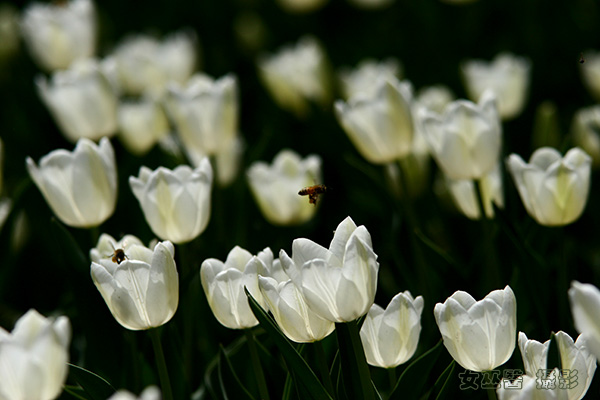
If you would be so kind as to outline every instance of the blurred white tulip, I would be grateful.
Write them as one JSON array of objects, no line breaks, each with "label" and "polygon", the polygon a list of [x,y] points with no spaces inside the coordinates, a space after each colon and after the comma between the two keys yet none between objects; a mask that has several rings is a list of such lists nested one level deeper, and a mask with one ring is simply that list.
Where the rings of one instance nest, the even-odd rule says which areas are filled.
[{"label": "blurred white tulip", "polygon": [[118,391],[110,397],[109,396],[108,400],[161,400],[162,398],[161,392],[159,388],[155,386],[148,386],[138,397],[128,391],[123,389]]},{"label": "blurred white tulip", "polygon": [[264,55],[258,59],[258,69],[260,78],[275,101],[282,108],[294,112],[297,116],[302,117],[307,114],[309,107],[308,101],[313,101],[322,105],[327,105],[331,97],[331,75],[326,55],[322,47],[315,38],[307,36],[300,39],[297,44],[285,47],[272,55]]},{"label": "blurred white tulip", "polygon": [[116,95],[110,83],[102,71],[99,62],[95,60],[89,59],[76,62],[67,70],[55,72],[49,81],[43,76],[37,77],[36,82],[38,93],[64,135],[68,140],[75,142],[82,137],[97,141],[104,136],[113,136],[117,129],[117,100]]},{"label": "blurred white tulip", "polygon": [[360,335],[365,353],[367,362],[371,365],[383,368],[393,368],[408,361],[416,351],[421,329],[421,319],[424,303],[422,296],[413,298],[409,291],[399,293],[393,297],[386,309],[384,309],[376,304],[372,305],[367,315],[360,331]]},{"label": "blurred white tulip", "polygon": [[580,68],[584,85],[588,90],[591,95],[596,101],[600,101],[600,52],[596,50],[589,50],[583,53],[585,62],[580,64]]},{"label": "blurred white tulip", "polygon": [[420,121],[432,154],[442,171],[451,179],[480,179],[492,170],[497,164],[499,160],[501,147],[501,126],[495,103],[495,98],[492,92],[487,92],[481,97],[479,105],[466,100],[458,100],[451,103],[447,106],[443,115],[421,110],[419,114]]},{"label": "blurred white tulip", "polygon": [[55,319],[51,318],[46,318],[32,308],[16,322],[14,329],[10,333],[0,327],[0,399],[7,400],[51,400],[57,398],[62,391],[68,374],[69,346],[71,339],[71,326],[67,317],[61,316]]},{"label": "blurred white tulip", "polygon": [[181,165],[173,170],[161,167],[153,171],[146,167],[141,166],[138,178],[130,176],[129,183],[132,190],[139,202],[145,217],[153,232],[162,239],[171,241],[177,244],[187,242],[195,238],[203,232],[207,225],[210,217],[210,195],[213,178],[213,172],[209,161],[206,157],[195,170],[186,165]]},{"label": "blurred white tulip", "polygon": [[26,161],[28,172],[56,216],[64,223],[73,227],[87,228],[100,225],[114,212],[117,196],[117,176],[114,152],[110,142],[107,138],[102,138],[98,145],[85,138],[79,140],[73,152],[62,149],[52,151],[41,159],[38,167],[29,156]]},{"label": "blurred white tulip", "polygon": [[[462,180],[452,180],[447,178],[447,183],[454,202],[460,211],[470,219],[477,220],[481,218],[481,212],[478,197],[477,199],[476,187],[473,181],[468,179]],[[480,183],[481,192],[484,207],[487,218],[494,218],[494,213],[492,203],[501,208],[504,208],[504,197],[501,170],[501,163],[499,162],[493,170],[481,178]]]},{"label": "blurred white tulip", "polygon": [[575,327],[585,340],[588,349],[600,360],[600,291],[595,285],[581,283],[577,281],[573,281],[568,292]]},{"label": "blurred white tulip", "polygon": [[277,0],[277,2],[281,8],[288,12],[300,14],[313,12],[321,8],[329,0]]},{"label": "blurred white tulip", "polygon": [[595,105],[578,110],[574,115],[571,130],[574,144],[584,150],[589,155],[592,157],[594,167],[600,167],[600,105]]},{"label": "blurred white tulip", "polygon": [[529,215],[542,225],[549,226],[559,226],[571,223],[578,219],[586,206],[590,184],[591,158],[583,150],[576,148],[569,150],[563,158],[556,149],[545,147],[537,150],[533,153],[528,163],[524,162],[521,157],[512,153],[507,160],[507,166],[513,177],[522,201]]},{"label": "blurred white tulip", "polygon": [[375,83],[380,79],[398,79],[401,77],[402,67],[399,61],[393,58],[389,58],[381,61],[373,59],[366,59],[362,61],[353,69],[344,68],[340,70],[338,75],[341,85],[341,89],[343,96],[346,100],[361,93],[367,97],[375,97],[377,86]]},{"label": "blurred white tulip", "polygon": [[514,351],[516,338],[516,298],[511,288],[507,286],[502,290],[495,290],[488,294],[483,300],[477,301],[469,294],[463,291],[457,291],[443,303],[437,303],[434,309],[434,315],[442,336],[445,347],[456,362],[466,369],[479,372],[490,371],[503,364],[508,360]]},{"label": "blurred white tulip", "polygon": [[298,191],[303,188],[321,182],[321,158],[315,155],[311,155],[303,159],[296,153],[291,150],[285,149],[277,154],[271,165],[261,162],[254,162],[247,171],[248,182],[257,203],[264,217],[271,223],[277,225],[295,225],[308,221],[315,213],[316,209],[315,204],[310,204],[306,197],[298,196]]},{"label": "blurred white tulip", "polygon": [[[108,235],[102,235],[96,248],[89,251],[92,259],[91,268],[91,274],[93,281],[103,298],[116,321],[124,327],[131,330],[144,330],[160,326],[169,321],[177,310],[179,297],[179,284],[178,275],[174,258],[174,246],[170,241],[159,242],[153,249],[143,246],[140,240],[130,235],[117,242]],[[123,257],[119,258],[111,256],[118,250],[123,250]]]},{"label": "blurred white tulip", "polygon": [[96,40],[96,14],[92,0],[73,0],[56,3],[33,3],[24,10],[21,23],[22,33],[28,48],[32,56],[41,67],[50,71],[69,68],[73,62],[95,56]]},{"label": "blurred white tulip", "polygon": [[371,236],[363,225],[357,227],[351,218],[347,217],[337,226],[329,250],[305,238],[294,239],[291,258],[282,249],[279,257],[284,270],[300,291],[309,307],[319,316],[332,322],[350,322],[367,313],[374,301],[377,285],[378,266],[377,257],[372,248]]},{"label": "blurred white tulip", "polygon": [[528,59],[508,53],[499,53],[490,63],[483,60],[471,60],[464,62],[461,68],[464,78],[466,89],[470,99],[477,102],[486,90],[491,90],[496,94],[498,111],[501,118],[505,120],[512,119],[522,112],[525,105],[529,85],[531,64]]},{"label": "blurred white tulip", "polygon": [[[247,297],[244,291],[245,286],[254,298],[263,308],[267,307],[258,285],[258,274],[259,270],[263,271],[267,268],[262,260],[268,260],[270,255],[265,250],[257,256],[252,256],[252,254],[236,245],[229,253],[225,262],[212,258],[206,260],[201,264],[200,274],[202,285],[210,307],[217,320],[226,327],[232,329],[244,329],[256,326],[258,322],[249,306]],[[272,261],[272,252],[270,257]]]},{"label": "blurred white tulip", "polygon": [[124,146],[135,155],[142,155],[146,153],[161,139],[167,136],[170,130],[168,120],[164,111],[160,104],[149,98],[143,98],[136,101],[123,101],[119,104],[118,111],[119,137]]},{"label": "blurred white tulip", "polygon": [[364,9],[381,9],[389,6],[394,3],[395,0],[349,0],[350,3],[356,7]]}]

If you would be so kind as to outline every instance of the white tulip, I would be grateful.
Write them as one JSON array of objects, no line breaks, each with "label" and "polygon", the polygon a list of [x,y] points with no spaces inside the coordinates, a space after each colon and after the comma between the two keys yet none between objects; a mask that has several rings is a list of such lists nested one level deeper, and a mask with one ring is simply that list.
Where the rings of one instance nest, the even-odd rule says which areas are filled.
[{"label": "white tulip", "polygon": [[432,154],[445,175],[452,179],[479,179],[491,171],[499,161],[501,146],[501,126],[495,104],[495,98],[492,92],[487,92],[481,97],[479,105],[466,100],[458,100],[451,103],[447,106],[443,115],[425,111],[419,111],[420,121]]},{"label": "white tulip", "polygon": [[587,87],[588,91],[596,101],[600,101],[600,52],[594,50],[590,50],[583,53],[585,62],[580,64],[580,67],[584,85]]},{"label": "white tulip", "polygon": [[592,157],[594,167],[600,166],[600,105],[596,105],[578,110],[574,115],[571,130],[574,144],[578,147],[582,148],[586,153]]},{"label": "white tulip", "polygon": [[575,326],[577,330],[583,337],[586,341],[586,345],[595,356],[600,360],[600,290],[595,286],[591,284],[584,284],[577,281],[573,281],[568,293]]},{"label": "white tulip", "polygon": [[495,290],[488,294],[483,300],[477,301],[469,294],[463,291],[457,291],[443,303],[437,303],[434,309],[434,315],[442,336],[445,347],[456,362],[466,369],[479,372],[490,371],[506,362],[514,352],[516,337],[516,298],[511,288],[507,286],[502,290]]},{"label": "white tulip", "polygon": [[61,393],[68,374],[69,346],[71,339],[71,327],[68,318],[63,316],[53,319],[44,317],[32,308],[16,322],[14,329],[10,333],[0,327],[0,399],[7,400],[51,400],[57,398]]},{"label": "white tulip", "polygon": [[320,182],[321,178],[321,158],[315,155],[311,155],[303,159],[296,153],[291,150],[284,149],[277,154],[271,165],[261,162],[255,162],[248,168],[247,177],[252,193],[264,217],[271,223],[277,225],[289,225],[300,224],[310,219],[315,213],[316,209],[315,204],[310,204],[306,197],[298,196],[298,191],[302,188]]},{"label": "white tulip", "polygon": [[65,224],[75,227],[90,227],[97,226],[106,220],[113,212],[115,208],[117,195],[117,176],[114,152],[110,142],[107,138],[102,138],[98,145],[84,138],[79,140],[73,152],[62,149],[54,151],[41,158],[39,168],[29,156],[26,161],[29,174],[56,216]]},{"label": "white tulip", "polygon": [[364,226],[357,227],[351,218],[347,217],[337,226],[329,250],[305,238],[296,239],[293,243],[291,259],[282,249],[280,253],[280,260],[285,271],[300,291],[309,307],[319,316],[332,322],[350,322],[367,313],[374,301],[376,290],[379,264],[376,260],[378,256],[373,252],[370,234]]},{"label": "white tulip", "polygon": [[169,86],[165,102],[168,113],[171,117],[185,147],[192,148],[197,152],[207,155],[213,155],[230,147],[238,132],[238,93],[237,78],[231,74],[215,80],[208,76],[200,73],[195,75],[183,86],[174,83]]},{"label": "white tulip", "polygon": [[138,397],[126,390],[120,390],[111,396],[108,400],[161,400],[162,398],[161,392],[159,388],[155,386],[148,386]]},{"label": "white tulip", "polygon": [[[452,180],[447,178],[447,182],[449,190],[456,205],[461,212],[469,218],[476,220],[481,218],[481,213],[475,185],[473,181],[468,179],[464,180]],[[482,191],[482,197],[486,216],[493,219],[494,213],[492,203],[499,207],[504,208],[504,198],[500,163],[498,163],[495,168],[483,177],[480,181],[480,187]]]},{"label": "white tulip", "polygon": [[[102,235],[96,248],[91,250],[92,261],[91,266],[91,276],[96,286],[117,322],[127,329],[134,330],[144,330],[160,326],[169,321],[177,310],[179,295],[179,284],[178,275],[174,258],[174,245],[168,241],[160,242],[152,249],[145,247],[136,237],[126,236],[119,243],[107,235]],[[112,256],[116,250],[123,250],[123,258],[118,258]]]},{"label": "white tulip", "polygon": [[393,368],[408,361],[414,354],[416,350],[421,329],[421,316],[424,304],[422,295],[414,299],[408,290],[394,296],[385,310],[376,304],[372,305],[360,330],[360,334],[367,361],[370,365],[383,368]]},{"label": "white tulip", "polygon": [[117,129],[117,99],[112,87],[100,68],[99,62],[89,59],[74,63],[68,70],[54,72],[50,81],[41,75],[36,79],[36,83],[39,95],[49,110],[62,132],[68,140],[75,142],[82,137],[97,141],[104,136],[113,136]]},{"label": "white tulip", "polygon": [[262,56],[258,61],[258,69],[261,80],[280,107],[293,112],[298,116],[303,116],[308,112],[309,106],[308,101],[314,101],[322,105],[327,104],[331,96],[331,78],[326,54],[317,40],[308,36],[300,39],[296,45],[284,47],[275,54]]},{"label": "white tulip", "polygon": [[207,226],[210,216],[210,194],[213,177],[213,172],[209,161],[206,157],[195,170],[186,165],[181,165],[173,170],[161,167],[153,171],[146,167],[141,166],[138,178],[130,176],[129,181],[130,186],[141,207],[145,217],[153,232],[159,237],[179,244],[190,241],[202,233]]},{"label": "white tulip", "polygon": [[122,101],[118,108],[119,137],[124,146],[131,152],[136,155],[141,155],[146,153],[161,139],[167,136],[170,130],[168,121],[165,113],[160,105],[153,100],[147,98],[136,101]]},{"label": "white tulip", "polygon": [[413,102],[411,85],[407,82],[400,82],[390,77],[381,77],[373,83],[376,87],[374,97],[369,97],[360,93],[353,97],[346,103],[342,101],[336,101],[335,108],[337,119],[352,142],[361,155],[370,162],[377,164],[384,164],[403,158],[411,152],[414,132],[414,125],[412,112]]},{"label": "white tulip", "polygon": [[528,59],[508,53],[500,53],[490,62],[479,60],[470,60],[461,65],[467,91],[471,100],[478,101],[486,90],[492,90],[497,96],[498,112],[502,119],[510,119],[520,114],[524,107],[528,90],[531,64]]},{"label": "white tulip", "polygon": [[96,44],[96,16],[94,6],[91,0],[73,0],[65,2],[45,4],[41,3],[33,3],[24,10],[21,25],[24,39],[33,57],[40,66],[50,71],[68,68],[75,60],[82,60],[94,56]]},{"label": "white tulip", "polygon": [[556,149],[545,147],[537,150],[533,153],[528,163],[524,162],[521,157],[512,153],[507,160],[507,166],[513,177],[522,201],[529,215],[542,225],[551,226],[565,225],[573,222],[579,218],[586,205],[590,185],[591,159],[583,150],[576,148],[569,150],[563,158]]},{"label": "white tulip", "polygon": [[400,62],[393,58],[380,61],[372,59],[365,59],[358,64],[355,69],[349,69],[345,68],[341,70],[338,75],[341,84],[341,88],[344,98],[348,99],[361,93],[366,97],[374,97],[376,94],[377,85],[374,84],[381,78],[388,79],[396,79],[400,77],[402,69]]},{"label": "white tulip", "polygon": [[250,308],[247,297],[244,291],[244,286],[264,309],[266,305],[258,285],[258,272],[266,269],[264,260],[269,260],[268,252],[254,256],[246,250],[236,246],[229,253],[225,262],[213,258],[205,260],[201,266],[200,273],[202,285],[210,307],[217,320],[226,327],[232,329],[244,329],[256,326],[258,322]]}]

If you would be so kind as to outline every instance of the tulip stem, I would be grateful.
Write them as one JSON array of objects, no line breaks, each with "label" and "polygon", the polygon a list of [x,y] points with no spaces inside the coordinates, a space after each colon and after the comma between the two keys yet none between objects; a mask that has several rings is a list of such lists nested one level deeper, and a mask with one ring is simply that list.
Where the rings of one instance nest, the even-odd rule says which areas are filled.
[{"label": "tulip stem", "polygon": [[485,247],[484,252],[486,254],[487,264],[483,269],[484,274],[487,274],[487,279],[484,280],[492,287],[495,288],[501,285],[496,250],[493,242],[492,225],[491,221],[487,216],[485,210],[482,179],[474,179],[474,186],[480,213],[480,217],[482,222],[484,234]]},{"label": "tulip stem", "polygon": [[321,341],[318,341],[313,344],[313,348],[315,349],[316,360],[322,382],[325,388],[329,393],[333,398],[335,394],[333,385],[326,360],[326,358],[322,343]]},{"label": "tulip stem", "polygon": [[351,398],[370,400],[374,400],[375,396],[371,379],[370,372],[360,337],[357,321],[353,321],[342,323],[336,323],[335,328],[338,341],[341,363],[342,374],[347,393],[351,394]]},{"label": "tulip stem", "polygon": [[251,359],[253,365],[253,369],[255,373],[260,396],[261,400],[269,400],[269,395],[267,386],[263,370],[259,358],[254,335],[251,329],[243,329],[247,340]]},{"label": "tulip stem", "polygon": [[152,342],[161,385],[162,396],[164,400],[173,400],[173,398],[171,386],[167,368],[163,350],[161,342],[158,328],[154,328],[148,330]]},{"label": "tulip stem", "polygon": [[395,387],[397,382],[397,379],[396,368],[394,367],[390,368],[387,368],[389,382],[390,386],[390,390],[393,391]]}]

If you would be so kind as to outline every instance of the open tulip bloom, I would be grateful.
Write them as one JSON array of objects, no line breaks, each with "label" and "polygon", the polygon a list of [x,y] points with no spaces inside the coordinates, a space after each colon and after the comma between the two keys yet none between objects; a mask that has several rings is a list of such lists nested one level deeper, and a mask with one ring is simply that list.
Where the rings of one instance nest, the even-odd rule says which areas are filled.
[{"label": "open tulip bloom", "polygon": [[463,291],[457,291],[443,303],[437,303],[434,309],[434,315],[446,348],[455,361],[468,370],[480,372],[489,371],[505,363],[510,357],[514,351],[516,338],[516,298],[511,288],[507,286],[502,290],[495,290],[488,294],[483,300],[477,301],[469,294]]},{"label": "open tulip bloom", "polygon": [[575,326],[578,332],[583,336],[590,351],[600,360],[600,291],[595,285],[581,283],[577,281],[573,281],[568,293]]},{"label": "open tulip bloom", "polygon": [[285,271],[300,291],[309,307],[320,317],[332,322],[350,322],[367,313],[374,301],[379,266],[377,255],[373,252],[370,234],[364,226],[357,227],[351,218],[347,217],[337,227],[328,250],[308,239],[302,238],[294,240],[292,247],[292,258],[284,251],[280,251],[280,260]]},{"label": "open tulip bloom", "polygon": [[529,215],[542,225],[551,226],[559,226],[571,223],[578,219],[585,207],[587,200],[590,185],[591,159],[583,150],[576,148],[569,150],[563,158],[556,149],[545,147],[537,150],[533,153],[528,163],[524,162],[521,157],[512,153],[507,160],[507,166],[513,177],[522,201]]}]

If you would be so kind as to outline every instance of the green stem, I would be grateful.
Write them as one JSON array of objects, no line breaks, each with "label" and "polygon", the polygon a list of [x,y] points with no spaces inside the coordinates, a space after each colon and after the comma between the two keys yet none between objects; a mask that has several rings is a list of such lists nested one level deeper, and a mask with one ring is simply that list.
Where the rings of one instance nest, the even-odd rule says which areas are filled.
[{"label": "green stem", "polygon": [[269,400],[269,395],[267,386],[263,370],[259,358],[254,335],[251,329],[245,329],[244,332],[246,336],[254,371],[256,376],[258,388],[262,400]]},{"label": "green stem", "polygon": [[569,315],[568,300],[569,278],[567,263],[567,247],[566,238],[564,232],[564,226],[556,228],[559,229],[558,240],[561,243],[556,243],[560,248],[560,254],[558,258],[559,260],[557,267],[557,285],[558,311],[560,326],[567,326],[568,322],[567,316]]},{"label": "green stem", "polygon": [[317,364],[318,369],[321,376],[321,380],[325,388],[333,398],[335,394],[333,385],[326,360],[326,358],[322,343],[321,341],[316,341],[318,342],[313,343],[313,348],[315,352]]},{"label": "green stem", "polygon": [[375,395],[372,383],[369,369],[360,337],[358,328],[357,321],[342,323],[336,323],[335,327],[339,347],[344,384],[347,393],[351,394],[350,398],[354,398],[368,400],[375,400]]},{"label": "green stem", "polygon": [[[487,388],[486,390],[488,397],[489,400],[497,400],[496,388],[494,387],[490,387],[492,388]],[[490,381],[492,381],[494,376],[493,375],[492,371],[484,371],[483,373],[484,375],[488,375],[490,379]]]},{"label": "green stem", "polygon": [[172,390],[169,377],[160,337],[159,330],[158,328],[153,328],[148,330],[152,343],[155,355],[156,362],[159,374],[159,377],[161,384],[162,395],[164,400],[173,400]]},{"label": "green stem", "polygon": [[483,188],[482,179],[474,179],[474,186],[480,213],[480,217],[482,222],[484,238],[484,251],[487,265],[483,266],[482,270],[484,275],[484,282],[488,282],[491,288],[496,288],[502,285],[500,276],[496,250],[494,245],[492,220],[488,219],[485,209],[483,194]]},{"label": "green stem", "polygon": [[389,368],[387,369],[389,382],[390,386],[390,390],[393,391],[395,387],[397,382],[397,378],[396,369],[394,366],[393,368]]}]

